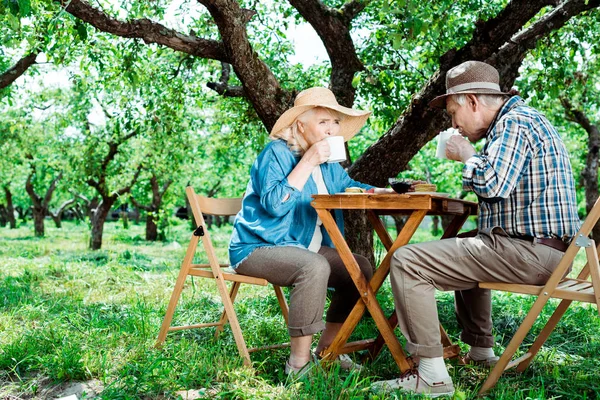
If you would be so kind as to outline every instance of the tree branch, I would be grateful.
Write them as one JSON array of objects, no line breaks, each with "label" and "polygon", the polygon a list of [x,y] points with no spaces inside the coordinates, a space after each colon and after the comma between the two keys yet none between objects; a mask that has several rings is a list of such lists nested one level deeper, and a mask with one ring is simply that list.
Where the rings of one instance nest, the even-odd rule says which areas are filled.
[{"label": "tree branch", "polygon": [[139,19],[123,22],[109,16],[101,10],[95,8],[85,1],[79,0],[54,0],[59,2],[67,12],[102,31],[126,38],[140,38],[147,44],[156,43],[172,49],[200,57],[228,62],[228,58],[221,42],[200,38],[193,35],[185,35],[174,30],[167,28],[161,24],[153,22],[148,19]]},{"label": "tree branch", "polygon": [[25,184],[26,191],[30,197],[35,208],[41,208],[41,198],[36,194],[33,186],[32,179],[36,171],[35,166],[31,165],[31,171],[26,180],[26,186]]},{"label": "tree branch", "polygon": [[62,170],[53,180],[50,185],[44,197],[43,204],[44,207],[47,207],[52,197],[53,193],[56,188],[57,182],[61,179],[63,175]]},{"label": "tree branch", "polygon": [[137,180],[143,168],[141,164],[140,164],[137,169],[132,179],[128,185],[120,189],[115,192],[116,196],[120,196],[130,191],[133,186]]},{"label": "tree branch", "polygon": [[352,83],[355,73],[364,69],[362,62],[358,58],[350,32],[352,18],[362,11],[368,2],[364,1],[352,1],[339,10],[327,7],[320,0],[289,0],[290,3],[315,30],[323,43],[331,61],[332,70],[330,80],[330,86],[341,104],[348,107],[352,106],[354,102],[355,90]]},{"label": "tree branch", "polygon": [[[556,8],[526,29],[521,28],[543,8],[556,2],[547,0],[513,0],[494,18],[482,23],[478,23],[472,39],[461,50],[451,50],[442,56],[439,70],[434,74],[420,92],[413,97],[407,110],[403,113],[394,126],[373,145],[349,168],[349,172],[354,179],[378,186],[386,186],[388,177],[397,175],[420,149],[440,131],[449,126],[450,121],[444,112],[428,108],[428,104],[435,96],[445,93],[445,75],[449,69],[465,61],[472,60],[485,61],[495,66],[499,71],[503,89],[510,88],[517,76],[518,70],[527,51],[535,46],[540,38],[563,26],[566,21],[582,12],[600,6],[600,0],[572,0],[564,1]],[[381,162],[382,153],[390,161],[386,163]]]},{"label": "tree branch", "polygon": [[215,91],[221,95],[227,97],[243,97],[245,96],[243,87],[239,86],[229,86],[228,83],[230,77],[231,65],[226,63],[221,62],[221,70],[222,68],[221,76],[218,82],[208,82],[206,86]]},{"label": "tree branch", "polygon": [[16,80],[17,78],[25,73],[29,67],[36,63],[37,52],[32,52],[22,58],[12,67],[5,72],[0,75],[0,90],[8,86]]},{"label": "tree branch", "polygon": [[267,65],[260,59],[248,40],[246,25],[248,15],[247,11],[241,9],[238,1],[232,0],[197,0],[206,7],[213,18],[219,30],[228,60],[221,60],[230,64],[242,83],[245,96],[252,105],[268,131],[273,127],[277,119],[289,106],[293,100],[290,92],[282,89],[277,79]]}]

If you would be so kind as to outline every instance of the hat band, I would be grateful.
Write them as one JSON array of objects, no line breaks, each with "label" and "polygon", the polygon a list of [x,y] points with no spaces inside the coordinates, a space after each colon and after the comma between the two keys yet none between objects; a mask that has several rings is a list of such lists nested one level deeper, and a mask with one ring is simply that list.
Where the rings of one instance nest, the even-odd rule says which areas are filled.
[{"label": "hat band", "polygon": [[487,82],[470,82],[472,83],[467,83],[454,86],[448,89],[447,90],[447,94],[454,94],[462,92],[473,89],[488,89],[497,91],[501,92],[499,85],[495,83]]}]

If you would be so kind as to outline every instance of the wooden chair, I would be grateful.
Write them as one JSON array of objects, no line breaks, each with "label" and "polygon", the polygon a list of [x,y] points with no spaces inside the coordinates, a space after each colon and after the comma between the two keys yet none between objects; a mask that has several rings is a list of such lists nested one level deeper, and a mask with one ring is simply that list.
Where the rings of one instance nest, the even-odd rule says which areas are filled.
[{"label": "wooden chair", "polygon": [[[490,289],[537,296],[536,300],[511,340],[509,344],[478,393],[483,394],[493,387],[506,369],[517,367],[517,371],[522,372],[527,368],[563,315],[573,301],[585,302],[595,304],[600,314],[600,270],[598,254],[600,250],[600,246],[596,247],[594,240],[589,238],[592,229],[600,217],[600,199],[598,199],[578,232],[565,252],[558,266],[544,286],[500,283],[480,283],[478,287]],[[515,353],[532,327],[544,307],[550,298],[557,298],[562,300],[531,347],[521,356],[512,360]],[[575,280],[566,276],[580,248],[585,248],[587,262]]]},{"label": "wooden chair", "polygon": [[[274,345],[257,348],[248,349],[245,342],[233,305],[241,283],[265,286],[269,283],[264,279],[238,274],[226,264],[219,263],[203,215],[228,216],[236,215],[241,208],[241,198],[217,199],[196,195],[192,187],[187,187],[186,191],[196,224],[198,227],[193,233],[176,282],[156,343],[156,347],[160,347],[164,342],[168,332],[194,328],[217,327],[215,336],[219,335],[223,330],[225,324],[229,322],[240,355],[243,359],[245,365],[252,366],[249,353],[257,350],[279,348],[287,346],[289,344]],[[217,287],[219,294],[224,306],[224,310],[218,322],[172,327],[171,322],[186,279],[189,275],[213,280]],[[209,264],[192,264],[199,240],[202,241],[205,252],[209,260]],[[288,308],[286,300],[280,287],[273,286],[286,323],[288,319]],[[227,289],[226,281],[232,282],[231,289]]]}]

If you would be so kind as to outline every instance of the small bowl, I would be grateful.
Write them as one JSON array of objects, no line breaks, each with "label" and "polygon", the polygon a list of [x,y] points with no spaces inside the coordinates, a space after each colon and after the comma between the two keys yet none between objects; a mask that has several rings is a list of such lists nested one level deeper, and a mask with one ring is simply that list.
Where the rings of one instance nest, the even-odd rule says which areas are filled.
[{"label": "small bowl", "polygon": [[389,178],[388,181],[390,185],[395,192],[400,194],[407,193],[411,187],[411,182],[395,178]]}]

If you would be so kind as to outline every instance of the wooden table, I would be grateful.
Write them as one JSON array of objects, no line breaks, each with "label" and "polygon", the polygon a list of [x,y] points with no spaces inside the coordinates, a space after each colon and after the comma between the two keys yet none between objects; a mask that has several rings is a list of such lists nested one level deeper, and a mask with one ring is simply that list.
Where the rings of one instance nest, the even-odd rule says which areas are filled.
[{"label": "wooden table", "polygon": [[[369,358],[375,358],[385,343],[388,347],[395,361],[402,372],[413,367],[412,361],[408,359],[393,331],[397,325],[397,317],[395,312],[387,319],[375,296],[390,271],[390,261],[396,249],[408,243],[411,238],[426,215],[449,215],[453,217],[441,239],[455,237],[469,215],[476,215],[477,203],[449,198],[434,194],[345,194],[315,195],[311,204],[315,209],[336,248],[361,296],[359,300],[351,312],[331,345],[321,355],[326,359],[333,359],[342,354],[367,349]],[[369,220],[388,252],[369,283],[362,273],[332,215],[332,211],[337,209],[354,210],[365,210]],[[379,338],[346,343],[365,312],[368,309],[380,333]],[[381,215],[408,215],[407,221],[395,240],[392,240],[379,217]],[[452,344],[442,326],[440,327],[445,359],[459,355],[459,347]]]}]

